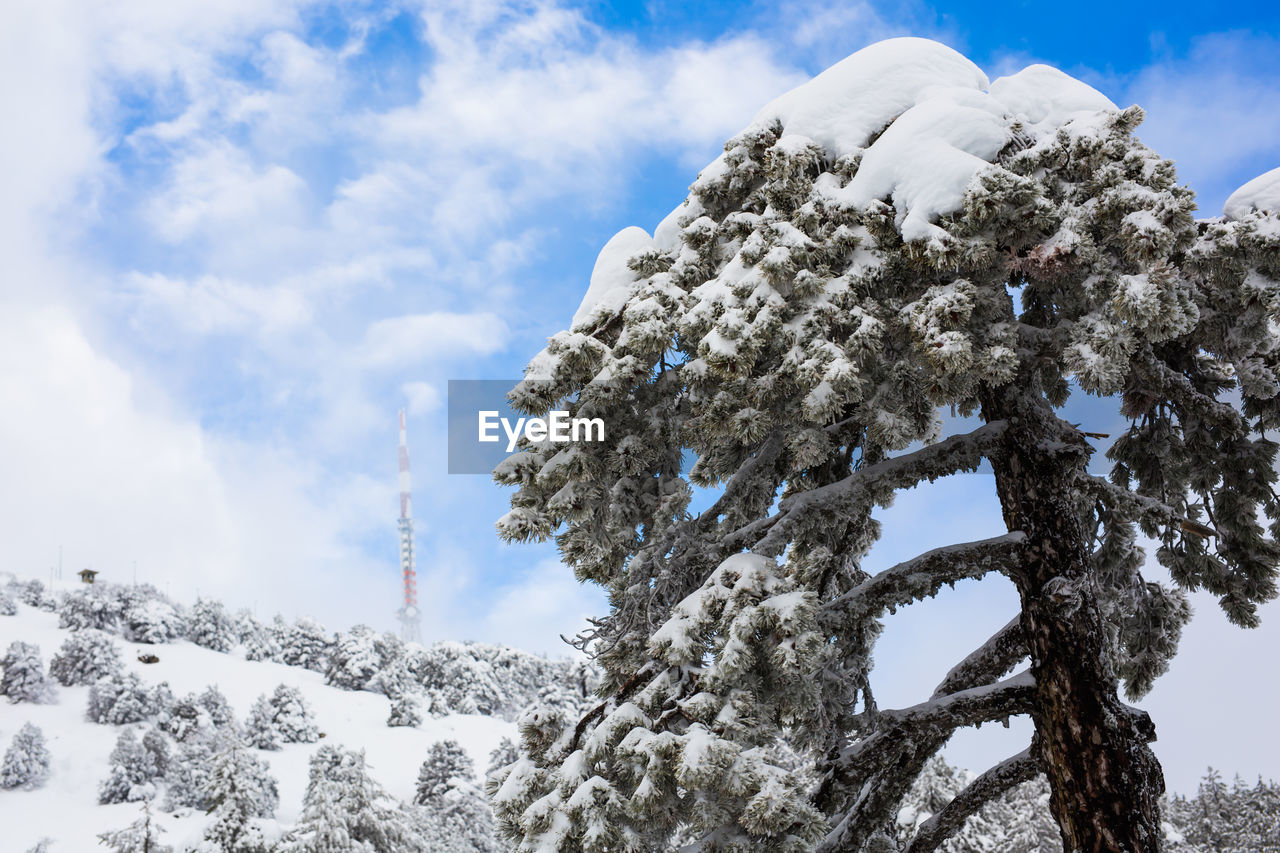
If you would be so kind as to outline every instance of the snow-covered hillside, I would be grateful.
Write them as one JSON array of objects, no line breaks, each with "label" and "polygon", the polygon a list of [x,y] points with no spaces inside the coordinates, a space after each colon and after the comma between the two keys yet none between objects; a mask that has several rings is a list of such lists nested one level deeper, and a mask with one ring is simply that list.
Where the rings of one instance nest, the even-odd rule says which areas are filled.
[{"label": "snow-covered hillside", "polygon": [[[32,790],[0,790],[0,823],[5,851],[26,851],[48,837],[52,853],[98,849],[98,834],[128,826],[140,816],[140,801],[100,805],[100,786],[110,773],[110,757],[123,729],[181,731],[166,721],[179,699],[214,686],[225,696],[239,723],[247,722],[256,701],[283,685],[296,688],[312,711],[320,739],[312,743],[282,743],[277,750],[251,749],[278,782],[279,803],[269,833],[285,832],[298,821],[308,783],[309,760],[324,745],[364,751],[371,776],[398,802],[413,801],[420,768],[432,744],[451,739],[461,745],[474,768],[473,784],[478,787],[493,752],[505,738],[516,738],[516,706],[536,697],[537,681],[572,670],[572,664],[549,662],[519,652],[456,643],[428,650],[371,632],[328,635],[323,661],[306,661],[312,668],[267,660],[246,660],[246,640],[255,629],[278,648],[273,657],[287,660],[289,627],[281,622],[264,626],[244,614],[227,622],[231,648],[224,653],[200,646],[183,636],[161,643],[134,642],[127,638],[145,635],[147,625],[174,622],[180,635],[194,633],[192,611],[172,604],[150,590],[129,606],[130,587],[69,585],[51,595],[38,584],[9,582],[0,574],[0,592],[12,605],[0,607],[0,653],[16,642],[37,646],[43,672],[72,635],[68,601],[91,602],[103,630],[118,647],[124,673],[135,673],[149,690],[165,683],[171,696],[143,720],[126,725],[95,724],[87,716],[91,685],[63,686],[48,678],[51,696],[43,701],[0,700],[0,751],[5,750],[25,723],[42,729],[49,755],[48,781]],[[155,820],[164,830],[163,841],[181,851],[198,844],[212,817],[187,806],[164,811],[166,779],[156,780],[152,808]],[[355,664],[368,664],[365,676],[398,669],[407,671],[418,724],[388,726],[392,691],[366,678],[363,689],[340,689],[335,682],[358,687],[333,664],[342,660],[348,676]],[[362,636],[388,644],[395,661],[354,661],[340,649],[359,648]],[[167,736],[172,755],[181,745],[177,736]],[[113,617],[111,601],[127,603]],[[441,661],[459,665],[441,672]],[[155,618],[140,630],[138,619]],[[427,669],[443,680],[432,684]],[[457,713],[478,708],[486,713]]]}]

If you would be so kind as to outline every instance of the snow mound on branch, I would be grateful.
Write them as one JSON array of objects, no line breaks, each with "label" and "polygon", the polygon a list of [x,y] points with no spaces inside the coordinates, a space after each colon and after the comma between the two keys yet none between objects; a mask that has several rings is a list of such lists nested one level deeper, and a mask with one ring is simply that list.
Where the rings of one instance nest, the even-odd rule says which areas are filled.
[{"label": "snow mound on branch", "polygon": [[1246,183],[1230,195],[1224,205],[1224,215],[1229,219],[1238,220],[1255,210],[1268,213],[1280,214],[1280,168],[1276,168],[1257,177]]},{"label": "snow mound on branch", "polygon": [[986,167],[1009,139],[1008,123],[999,104],[987,94],[970,89],[937,90],[927,99],[908,110],[895,120],[866,152],[859,169],[848,185],[830,195],[850,206],[863,207],[884,196],[892,197],[903,238],[909,241],[927,239],[941,230],[930,221],[959,207],[966,188],[977,172]]},{"label": "snow mound on branch", "polygon": [[1041,64],[1033,64],[1014,74],[999,78],[990,85],[989,94],[1011,115],[1024,123],[1026,127],[1038,136],[1056,132],[1057,128],[1079,115],[1119,109],[1112,101],[1092,87],[1056,68]]},{"label": "snow mound on branch", "polygon": [[757,114],[751,127],[763,127],[778,119],[788,134],[805,135],[838,157],[864,147],[872,136],[917,103],[925,92],[936,87],[961,87],[980,91],[988,86],[988,78],[975,64],[956,51],[940,43],[923,38],[907,37],[880,41],[854,53],[798,87],[775,99]]},{"label": "snow mound on branch", "polygon": [[620,313],[634,290],[638,279],[637,274],[627,266],[631,257],[653,248],[653,240],[642,228],[631,226],[622,230],[609,240],[599,254],[592,273],[589,286],[580,306],[572,319],[571,330],[577,330],[593,326]]}]

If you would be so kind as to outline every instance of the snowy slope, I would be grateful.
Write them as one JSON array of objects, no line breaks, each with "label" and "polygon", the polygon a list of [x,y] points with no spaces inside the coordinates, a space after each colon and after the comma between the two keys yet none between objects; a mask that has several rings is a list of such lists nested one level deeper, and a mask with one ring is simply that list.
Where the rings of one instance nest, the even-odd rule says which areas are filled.
[{"label": "snowy slope", "polygon": [[[325,685],[322,673],[276,663],[245,661],[237,651],[223,654],[182,641],[161,645],[136,644],[117,637],[127,667],[150,685],[166,680],[177,697],[217,684],[242,722],[255,699],[282,683],[299,688],[315,712],[317,726],[326,736],[317,744],[285,744],[279,752],[255,751],[270,767],[279,784],[280,803],[275,818],[286,827],[296,821],[306,785],[309,757],[324,743],[365,750],[374,777],[397,799],[411,799],[418,770],[430,743],[450,737],[461,743],[482,775],[492,752],[503,737],[515,737],[515,725],[502,719],[476,715],[451,715],[436,720],[426,715],[419,727],[387,727],[389,700],[381,694],[346,691]],[[50,852],[99,850],[96,834],[125,827],[139,816],[139,803],[98,806],[96,790],[108,771],[108,758],[122,727],[90,723],[85,716],[89,687],[58,687],[54,704],[12,704],[0,698],[0,751],[7,747],[15,732],[28,721],[43,729],[51,756],[51,776],[45,786],[34,791],[0,790],[0,851],[26,851],[44,836],[55,840]],[[58,615],[19,603],[17,616],[0,616],[0,652],[16,639],[38,645],[45,666],[71,632],[58,628]],[[162,840],[178,847],[199,840],[205,823],[204,814],[173,815],[154,809],[156,819],[167,831]],[[159,655],[159,663],[146,665],[136,659],[143,652]]]}]

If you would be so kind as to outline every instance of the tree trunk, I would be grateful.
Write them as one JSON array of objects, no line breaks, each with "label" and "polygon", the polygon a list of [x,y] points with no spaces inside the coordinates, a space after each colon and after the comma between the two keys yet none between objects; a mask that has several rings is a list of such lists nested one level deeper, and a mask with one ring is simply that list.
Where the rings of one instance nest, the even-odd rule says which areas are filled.
[{"label": "tree trunk", "polygon": [[989,394],[983,405],[984,419],[1009,421],[1003,450],[991,461],[1007,528],[1027,533],[1025,564],[1012,574],[1021,599],[1021,622],[1031,654],[1031,670],[1036,682],[1034,721],[1037,730],[1038,758],[1051,786],[1051,810],[1060,828],[1066,853],[1158,853],[1162,845],[1158,806],[1164,790],[1162,769],[1148,745],[1155,733],[1147,715],[1120,701],[1117,680],[1107,663],[1107,641],[1091,567],[1090,545],[1071,486],[1084,471],[1091,450],[1078,431],[1058,419],[1041,396],[1009,386]]}]

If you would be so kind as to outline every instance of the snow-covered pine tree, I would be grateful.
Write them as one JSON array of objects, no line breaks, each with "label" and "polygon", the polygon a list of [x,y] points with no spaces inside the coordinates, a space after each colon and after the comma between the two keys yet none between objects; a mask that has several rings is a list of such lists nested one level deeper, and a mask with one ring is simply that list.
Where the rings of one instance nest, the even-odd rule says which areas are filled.
[{"label": "snow-covered pine tree", "polygon": [[194,737],[205,735],[212,726],[212,720],[207,710],[203,708],[195,694],[190,694],[174,701],[168,708],[164,709],[158,727],[180,744]]},{"label": "snow-covered pine tree", "polygon": [[33,579],[23,582],[16,582],[13,587],[15,594],[20,602],[29,606],[48,611],[54,609],[57,603],[55,598],[41,581]]},{"label": "snow-covered pine tree", "polygon": [[114,853],[173,853],[173,848],[160,842],[158,837],[166,830],[155,822],[151,813],[149,801],[144,800],[140,817],[127,827],[121,830],[99,834],[100,843]]},{"label": "snow-covered pine tree", "polygon": [[446,739],[432,744],[418,774],[414,804],[429,805],[437,801],[449,791],[463,784],[474,784],[475,778],[474,765],[467,753],[456,740]]},{"label": "snow-covered pine tree", "polygon": [[405,813],[369,774],[363,751],[356,752],[338,746],[324,745],[311,758],[308,785],[300,818],[285,845],[285,850],[309,853],[411,853],[426,850]]},{"label": "snow-covered pine tree", "polygon": [[18,610],[16,601],[4,590],[0,590],[0,616],[12,616],[17,614]]},{"label": "snow-covered pine tree", "polygon": [[[1037,728],[1030,748],[980,775],[935,816],[937,831],[915,836],[912,853],[931,850],[987,800],[1043,771],[1067,850],[1157,851],[1162,773],[1149,747],[1154,725],[1117,695],[1141,695],[1166,668],[1189,612],[1183,590],[1210,590],[1234,623],[1256,625],[1258,604],[1276,595],[1276,445],[1261,434],[1280,420],[1277,280],[1280,276],[1280,204],[1256,181],[1228,202],[1228,217],[1195,221],[1193,193],[1132,133],[1144,116],[1054,69],[1037,65],[993,82],[962,55],[926,39],[895,39],[865,48],[767,107],[694,182],[689,198],[650,235],[629,227],[604,246],[579,312],[532,362],[510,400],[529,415],[557,409],[607,424],[604,442],[527,442],[494,475],[517,490],[498,530],[509,541],[555,539],[576,576],[607,588],[612,611],[579,639],[603,670],[602,703],[578,718],[535,712],[522,719],[522,758],[496,778],[495,809],[530,849],[663,848],[678,831],[697,849],[859,851],[890,823],[912,781],[956,728],[1029,713]],[[959,662],[931,696],[914,708],[878,709],[867,678],[881,616],[957,581],[998,573],[1013,581],[1022,605],[1006,626]],[[870,576],[860,562],[880,533],[872,512],[905,489],[990,464],[1008,533],[937,549]],[[1092,437],[1058,414],[1074,390],[1114,399],[1129,426],[1108,451],[1110,476],[1091,474]],[[814,789],[762,747],[782,738],[807,757]],[[1138,530],[1160,543],[1156,556],[1176,586],[1145,579]],[[691,513],[692,486],[710,490],[715,501]],[[948,426],[976,429],[943,438],[947,410],[963,417]]]},{"label": "snow-covered pine tree", "polygon": [[503,737],[496,748],[490,753],[489,762],[484,775],[486,780],[496,775],[502,770],[516,761],[519,757],[519,750],[515,742],[507,737]]},{"label": "snow-covered pine tree", "polygon": [[307,617],[301,617],[284,631],[281,643],[281,661],[287,665],[304,667],[322,673],[326,672],[330,653],[334,644],[334,638],[318,623]]},{"label": "snow-covered pine tree", "polygon": [[497,850],[493,817],[483,792],[477,785],[474,765],[467,753],[456,740],[444,740],[432,744],[418,774],[414,804],[422,807],[420,826],[429,849],[443,853],[489,853]]},{"label": "snow-covered pine tree", "polygon": [[247,610],[242,610],[237,614],[236,625],[239,642],[244,648],[245,659],[253,661],[265,660],[280,661],[281,649],[272,630],[260,622]]},{"label": "snow-covered pine tree", "polygon": [[184,618],[179,610],[157,593],[156,597],[148,596],[138,596],[128,602],[122,616],[123,635],[133,642],[151,644],[161,644],[168,643],[182,636]]},{"label": "snow-covered pine tree", "polygon": [[197,737],[179,745],[168,763],[168,770],[165,776],[166,790],[163,806],[164,811],[175,811],[184,807],[206,811],[209,807],[207,799],[207,785],[214,757],[221,747],[221,740],[217,732]]},{"label": "snow-covered pine tree", "polygon": [[15,641],[10,644],[0,662],[0,695],[7,696],[11,703],[26,702],[38,703],[52,701],[53,697],[53,687],[47,680],[38,646],[21,641]]},{"label": "snow-covered pine tree", "polygon": [[151,750],[140,741],[132,728],[125,728],[121,732],[109,759],[108,776],[100,783],[98,797],[99,804],[111,804],[152,799],[156,793],[156,782],[162,775],[165,768],[159,764],[153,741]]},{"label": "snow-covered pine tree", "polygon": [[12,740],[0,763],[0,788],[11,789],[18,788],[28,790],[39,788],[47,781],[50,771],[50,756],[41,729],[28,721],[21,727]]},{"label": "snow-covered pine tree", "polygon": [[347,633],[339,635],[329,655],[326,676],[326,683],[348,690],[363,690],[368,688],[370,681],[387,662],[382,659],[377,644],[377,636],[373,630],[363,625],[356,625]]},{"label": "snow-covered pine tree", "polygon": [[388,727],[416,727],[422,723],[422,697],[416,693],[405,691],[392,698],[390,704],[390,710],[387,721]]},{"label": "snow-covered pine tree", "polygon": [[270,774],[268,767],[238,740],[229,739],[213,761],[212,768],[204,787],[205,797],[213,820],[205,827],[204,838],[218,853],[266,853],[272,847],[258,819],[272,817],[279,802],[276,781]]},{"label": "snow-covered pine tree", "polygon": [[297,688],[280,684],[270,697],[263,695],[255,701],[245,725],[245,736],[249,744],[257,748],[271,750],[278,749],[281,743],[312,743],[320,739],[311,708]]},{"label": "snow-covered pine tree", "polygon": [[228,652],[237,644],[236,625],[220,601],[208,599],[198,598],[186,620],[185,635],[192,643],[220,652]]},{"label": "snow-covered pine tree", "polygon": [[91,685],[88,696],[87,716],[91,721],[103,724],[118,725],[138,722],[156,714],[168,704],[164,693],[168,687],[164,685],[148,689],[137,675],[131,672],[117,671],[98,680]]},{"label": "snow-covered pine tree", "polygon": [[224,694],[218,689],[217,685],[211,685],[197,698],[197,702],[208,714],[214,727],[235,729],[236,723],[234,712]]},{"label": "snow-covered pine tree", "polygon": [[1189,851],[1196,853],[1276,853],[1280,850],[1280,785],[1259,780],[1252,787],[1237,776],[1232,785],[1225,784],[1218,772],[1210,768],[1201,782],[1196,795],[1192,798],[1174,797],[1167,804],[1166,817],[1181,838],[1181,843],[1171,848],[1175,851]]},{"label": "snow-covered pine tree", "polygon": [[64,686],[89,685],[106,676],[119,672],[122,666],[120,652],[114,640],[106,633],[96,629],[86,628],[71,634],[50,660],[49,675]]},{"label": "snow-covered pine tree", "polygon": [[122,603],[116,594],[114,585],[101,583],[79,589],[64,596],[58,606],[59,628],[77,630],[91,628],[111,632],[117,631],[123,615]]}]

